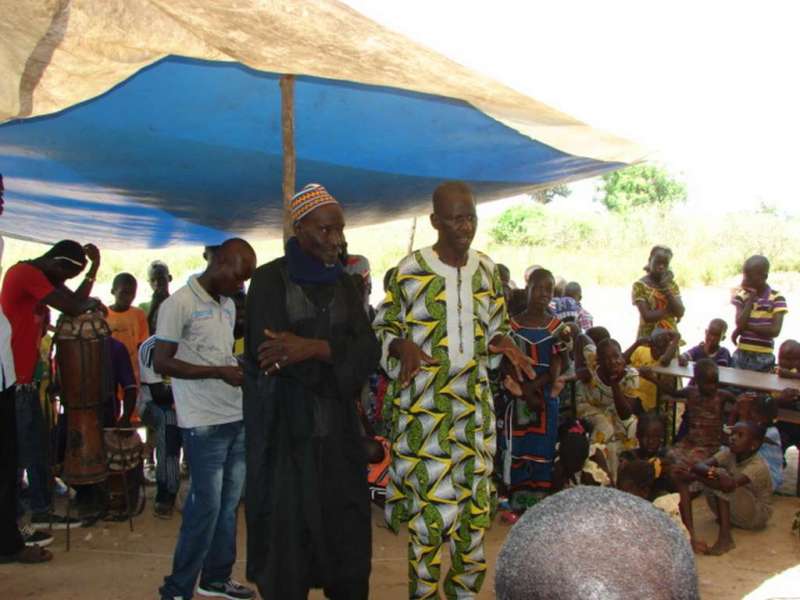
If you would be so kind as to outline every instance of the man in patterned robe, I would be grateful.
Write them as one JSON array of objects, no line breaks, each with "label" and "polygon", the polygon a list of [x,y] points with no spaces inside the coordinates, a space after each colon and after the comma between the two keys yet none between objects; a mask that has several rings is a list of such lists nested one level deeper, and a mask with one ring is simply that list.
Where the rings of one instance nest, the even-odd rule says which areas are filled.
[{"label": "man in patterned robe", "polygon": [[508,338],[509,324],[499,272],[488,256],[470,249],[478,221],[470,188],[462,182],[444,182],[434,191],[431,221],[439,236],[434,246],[413,252],[399,263],[373,325],[382,347],[382,364],[391,379],[384,410],[391,427],[392,463],[386,502],[386,518],[395,532],[404,521],[409,522],[410,598],[438,598],[442,544],[448,539],[452,564],[443,585],[448,598],[473,598],[479,591],[487,571],[482,540],[491,520],[490,506],[493,490],[491,479],[495,449],[495,424],[488,370],[498,368],[504,356],[517,381],[534,376],[530,362]]}]

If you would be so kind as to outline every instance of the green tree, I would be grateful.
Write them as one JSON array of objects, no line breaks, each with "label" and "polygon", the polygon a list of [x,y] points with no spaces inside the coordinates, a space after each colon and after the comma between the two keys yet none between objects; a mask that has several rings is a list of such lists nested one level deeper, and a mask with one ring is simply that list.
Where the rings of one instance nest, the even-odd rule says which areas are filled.
[{"label": "green tree", "polygon": [[548,204],[555,198],[559,196],[562,197],[568,197],[572,192],[568,185],[562,184],[534,191],[531,195],[533,200],[542,204]]},{"label": "green tree", "polygon": [[642,163],[603,175],[603,182],[598,190],[602,195],[601,200],[608,210],[622,213],[633,208],[645,206],[656,206],[665,208],[686,200],[686,187],[684,183],[674,178],[665,170],[655,165]]}]

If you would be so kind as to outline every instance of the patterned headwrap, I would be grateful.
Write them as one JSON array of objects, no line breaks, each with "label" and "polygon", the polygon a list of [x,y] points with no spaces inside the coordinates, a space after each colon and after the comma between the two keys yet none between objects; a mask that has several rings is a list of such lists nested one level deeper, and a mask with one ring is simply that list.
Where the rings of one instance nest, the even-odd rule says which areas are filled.
[{"label": "patterned headwrap", "polygon": [[338,201],[320,184],[312,183],[307,185],[299,192],[293,196],[289,204],[289,210],[293,223],[297,223],[311,212],[324,205],[333,204],[339,205]]}]

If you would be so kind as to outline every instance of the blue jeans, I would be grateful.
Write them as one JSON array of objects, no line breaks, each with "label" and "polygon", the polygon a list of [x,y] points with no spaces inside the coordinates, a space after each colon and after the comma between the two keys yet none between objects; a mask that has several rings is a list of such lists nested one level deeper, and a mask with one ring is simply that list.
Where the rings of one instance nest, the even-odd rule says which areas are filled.
[{"label": "blue jeans", "polygon": [[236,536],[237,512],[245,476],[245,437],[243,421],[231,423],[183,429],[183,443],[189,465],[191,485],[183,511],[183,519],[174,556],[172,574],[168,576],[159,591],[162,597],[182,596],[186,600],[192,597],[198,575],[201,575],[201,584],[228,581],[236,558]]},{"label": "blue jeans", "polygon": [[181,437],[180,430],[177,426],[176,415],[173,407],[160,406],[152,401],[146,404],[141,416],[143,422],[155,430],[156,451],[156,479],[157,485],[156,502],[172,504],[179,489],[180,481],[179,459],[181,444]]},{"label": "blue jeans", "polygon": [[24,385],[17,385],[15,394],[16,422],[17,433],[19,481],[22,482],[22,471],[27,469],[28,479],[29,506],[32,513],[40,513],[49,512],[51,505],[51,496],[49,474],[49,442],[44,415],[42,411],[38,388],[34,383]]}]

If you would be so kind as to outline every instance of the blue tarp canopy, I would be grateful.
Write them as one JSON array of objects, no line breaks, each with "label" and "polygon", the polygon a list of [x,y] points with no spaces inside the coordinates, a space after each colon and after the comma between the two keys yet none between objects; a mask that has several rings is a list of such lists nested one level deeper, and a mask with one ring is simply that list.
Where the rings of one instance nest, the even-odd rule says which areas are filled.
[{"label": "blue tarp canopy", "polygon": [[[343,44],[338,53],[352,52],[355,69],[329,66],[327,54],[315,69],[309,58],[278,52],[288,64],[280,71],[261,56],[235,62],[215,50],[178,57],[166,43],[136,64],[114,54],[102,36],[103,50],[87,63],[87,40],[71,29],[75,20],[121,20],[120,13],[103,13],[108,3],[97,3],[95,14],[53,14],[20,70],[18,92],[0,95],[0,118],[0,170],[6,181],[6,211],[0,229],[13,236],[44,241],[70,237],[95,240],[108,247],[156,247],[179,243],[214,243],[232,235],[263,237],[280,235],[282,224],[282,157],[280,72],[297,73],[294,104],[298,188],[311,181],[322,183],[344,204],[349,225],[371,224],[426,211],[432,189],[445,178],[469,181],[481,201],[612,170],[637,159],[637,149],[480,77],[434,53],[406,41],[335,2],[309,4],[310,9],[325,7],[336,16],[327,26],[335,31],[346,23],[382,35],[389,50],[378,78],[365,76],[363,42]],[[414,86],[410,74],[392,75],[398,67],[395,47],[407,53],[400,61],[426,65]],[[230,40],[240,40],[249,22],[229,21]],[[253,14],[273,9],[278,23],[287,6],[268,9],[254,1]],[[13,40],[0,41],[0,51],[9,53],[25,43]],[[308,53],[308,41],[295,31],[296,40]],[[129,21],[147,17],[132,9]],[[134,35],[141,22],[119,36]],[[316,40],[322,35],[317,30],[304,34]],[[29,59],[45,55],[47,64]],[[316,53],[326,52],[323,38]],[[475,90],[476,81],[488,91]],[[277,50],[286,50],[283,37]],[[541,107],[538,122],[533,108]]]}]

